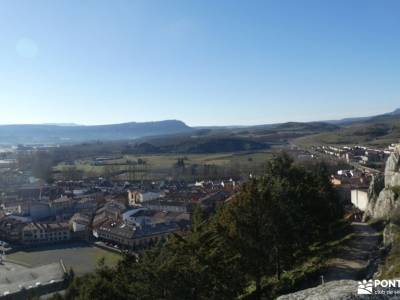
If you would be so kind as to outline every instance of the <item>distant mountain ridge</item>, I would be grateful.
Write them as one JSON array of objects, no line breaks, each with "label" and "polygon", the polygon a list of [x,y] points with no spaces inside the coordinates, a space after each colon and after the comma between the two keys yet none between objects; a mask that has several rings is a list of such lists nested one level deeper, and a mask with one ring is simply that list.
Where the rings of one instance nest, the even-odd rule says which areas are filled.
[{"label": "distant mountain ridge", "polygon": [[52,124],[29,125],[31,124],[21,125],[0,125],[0,144],[15,144],[19,143],[26,144],[35,144],[79,142],[87,141],[104,140],[104,141],[134,139],[147,136],[152,136],[185,133],[194,130],[181,121],[175,120],[165,120],[163,121],[137,123],[135,122],[118,124],[86,126],[80,125],[73,126],[69,125]]},{"label": "distant mountain ridge", "polygon": [[[219,149],[226,151],[231,148],[238,149],[258,149],[264,146],[268,147],[274,144],[284,144],[298,138],[311,136],[322,137],[321,141],[338,143],[343,142],[348,143],[358,137],[364,137],[359,142],[365,142],[384,138],[389,142],[400,138],[400,108],[391,112],[374,116],[325,121],[305,122],[292,122],[246,126],[214,126],[190,127],[180,120],[169,120],[138,123],[134,122],[118,124],[85,126],[66,123],[62,124],[16,125],[0,125],[0,144],[56,144],[101,141],[135,140],[139,143],[149,139],[160,141],[175,144],[171,146],[158,146],[148,151],[183,151],[196,152],[206,148],[210,150]],[[223,144],[217,139],[225,139],[226,144],[231,146],[225,149]],[[190,143],[196,143],[196,148],[190,148]]]},{"label": "distant mountain ridge", "polygon": [[389,115],[399,115],[400,117],[400,108],[397,109],[390,113],[387,114]]},{"label": "distant mountain ridge", "polygon": [[73,123],[44,123],[39,125],[48,125],[63,126],[80,126],[79,124]]},{"label": "distant mountain ridge", "polygon": [[398,108],[393,111],[388,113],[387,113],[379,115],[375,115],[366,117],[362,117],[346,118],[338,120],[334,120],[322,121],[324,122],[337,125],[349,125],[355,123],[367,121],[377,118],[387,116],[400,116],[400,108]]},{"label": "distant mountain ridge", "polygon": [[304,124],[300,126],[311,126],[315,127],[316,126],[321,125],[328,128],[330,124],[339,126],[344,125],[348,125],[365,121],[371,120],[375,118],[387,116],[400,116],[400,107],[391,112],[386,113],[378,115],[367,116],[363,117],[358,117],[346,118],[334,120],[326,120],[314,121],[298,122],[290,121],[279,123],[270,123],[255,125],[229,125],[223,126],[225,125],[215,126],[197,126],[192,128],[206,130],[206,129],[211,130],[224,130],[228,129],[237,130],[235,129],[262,128],[266,129],[269,128],[274,129],[280,126],[286,127],[293,123],[295,125]]}]

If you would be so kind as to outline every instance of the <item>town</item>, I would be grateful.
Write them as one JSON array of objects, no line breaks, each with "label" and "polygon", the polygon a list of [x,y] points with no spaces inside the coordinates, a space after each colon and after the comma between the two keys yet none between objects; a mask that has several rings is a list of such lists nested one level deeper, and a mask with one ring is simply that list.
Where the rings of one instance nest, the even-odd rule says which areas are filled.
[{"label": "town", "polygon": [[[57,165],[50,167],[51,175],[46,165],[46,156],[54,150],[54,146],[18,146],[11,147],[3,146],[0,155],[0,250],[2,263],[12,267],[16,262],[18,267],[9,278],[14,278],[11,282],[0,286],[0,292],[3,296],[14,295],[26,296],[26,291],[44,294],[64,289],[68,281],[68,272],[74,272],[79,276],[95,270],[98,258],[113,255],[111,266],[117,262],[123,253],[137,254],[163,243],[173,234],[185,235],[190,229],[194,212],[198,210],[209,216],[240,192],[244,183],[257,174],[249,172],[248,177],[220,177],[210,174],[208,178],[200,173],[194,181],[192,176],[185,177],[175,173],[166,180],[144,177],[142,168],[137,177],[137,169],[126,168],[118,169],[126,159],[123,155],[106,155],[87,159],[94,167],[103,169],[103,174],[88,176],[76,170],[75,161],[68,161],[67,168],[61,171]],[[265,159],[283,150],[297,161],[303,163],[323,161],[331,166],[330,181],[346,210],[346,219],[360,221],[369,204],[369,187],[374,176],[382,173],[387,159],[396,149],[395,144],[383,149],[372,149],[366,146],[313,146],[307,149],[292,145],[265,153]],[[36,274],[31,280],[19,280],[17,275],[27,267]],[[190,160],[178,158],[171,169]],[[43,158],[36,167],[33,161],[38,158]],[[142,166],[146,162],[139,157]]]},{"label": "town", "polygon": [[155,182],[139,184],[130,184],[126,182],[112,182],[101,178],[94,181],[80,181],[57,182],[53,184],[42,184],[38,183],[24,184],[14,190],[3,192],[1,202],[1,212],[0,239],[6,240],[13,245],[37,245],[48,243],[64,242],[68,240],[82,239],[90,241],[98,240],[117,249],[135,250],[146,247],[150,244],[156,242],[172,232],[185,230],[190,224],[190,216],[195,206],[199,205],[207,212],[211,212],[221,203],[227,199],[238,190],[239,184],[232,180],[215,182],[211,181],[190,183],[174,182]]},{"label": "town", "polygon": [[[191,214],[198,205],[208,214],[212,213],[218,206],[239,191],[243,179],[222,178],[217,180],[211,180],[206,178],[202,181],[189,182],[182,180],[135,181],[113,180],[100,177],[72,180],[56,180],[51,184],[33,177],[31,173],[18,170],[17,153],[27,149],[19,147],[17,150],[5,149],[2,156],[7,158],[0,160],[0,175],[3,185],[1,196],[0,225],[0,239],[10,246],[2,248],[7,253],[24,246],[37,246],[42,244],[63,242],[73,240],[84,240],[100,246],[120,250],[135,251],[149,246],[164,238],[173,232],[186,230],[190,226]],[[312,147],[312,150],[286,149],[296,160],[329,159],[343,162],[348,164],[349,169],[341,169],[331,176],[331,182],[338,190],[345,203],[352,202],[357,208],[364,209],[364,200],[373,174],[381,172],[387,158],[396,148],[392,145],[385,149],[379,150],[361,146],[345,146],[341,147],[327,146]],[[47,151],[41,148],[36,148],[37,151]]]},{"label": "town", "polygon": [[[1,263],[18,270],[9,271],[8,283],[0,284],[0,293],[6,297],[10,295],[19,295],[25,297],[25,290],[47,293],[64,288],[69,270],[74,270],[78,276],[95,270],[98,257],[112,255],[115,263],[123,253],[137,253],[163,242],[172,234],[178,233],[182,235],[190,228],[192,215],[197,208],[207,215],[214,213],[217,208],[240,190],[241,181],[228,178],[216,180],[205,179],[200,181],[170,180],[152,180],[130,181],[99,177],[70,179],[57,178],[49,182],[35,177],[31,170],[23,170],[19,168],[21,155],[49,151],[48,147],[20,147],[3,148],[1,153],[0,168],[0,245]],[[25,262],[31,272],[37,274],[29,280],[18,276],[25,268],[19,259],[24,254],[33,255]],[[52,251],[53,257],[46,257],[46,251]],[[36,264],[36,255],[44,259]],[[91,264],[84,259],[92,260]]]}]

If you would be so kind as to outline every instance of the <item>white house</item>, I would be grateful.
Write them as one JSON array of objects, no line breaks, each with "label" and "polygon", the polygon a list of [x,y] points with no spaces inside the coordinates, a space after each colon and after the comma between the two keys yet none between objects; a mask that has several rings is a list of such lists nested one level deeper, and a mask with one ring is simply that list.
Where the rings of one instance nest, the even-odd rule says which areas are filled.
[{"label": "white house", "polygon": [[78,213],[76,213],[70,220],[70,225],[72,229],[73,232],[77,232],[86,231],[88,228],[90,224],[90,220],[88,216]]},{"label": "white house", "polygon": [[134,206],[140,204],[144,202],[150,201],[161,197],[163,195],[159,192],[148,192],[130,191],[129,189],[128,194],[129,204],[130,206]]},{"label": "white house", "polygon": [[364,188],[365,189],[358,188],[360,189],[352,189],[351,192],[351,201],[353,205],[362,211],[365,211],[367,207],[369,201],[368,198],[368,189]]}]

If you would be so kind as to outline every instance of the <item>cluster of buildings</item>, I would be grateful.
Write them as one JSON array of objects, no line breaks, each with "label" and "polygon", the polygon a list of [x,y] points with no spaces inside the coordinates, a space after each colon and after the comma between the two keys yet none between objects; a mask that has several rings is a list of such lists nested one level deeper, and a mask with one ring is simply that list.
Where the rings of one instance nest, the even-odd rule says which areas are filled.
[{"label": "cluster of buildings", "polygon": [[364,146],[341,146],[343,147],[335,146],[320,146],[315,148],[315,152],[319,152],[332,157],[345,160],[348,163],[353,163],[358,164],[364,167],[371,168],[378,170],[383,170],[385,162],[388,157],[393,151],[390,146],[386,149],[383,150],[379,149],[374,149]]},{"label": "cluster of buildings", "polygon": [[392,144],[384,149],[375,149],[364,146],[321,146],[313,147],[313,151],[318,155],[330,157],[334,159],[340,159],[347,163],[351,169],[347,170],[341,170],[331,176],[331,182],[340,194],[344,204],[348,204],[350,210],[366,211],[368,203],[368,192],[372,176],[380,174],[384,171],[386,162],[389,156],[395,151],[397,144]]},{"label": "cluster of buildings", "polygon": [[340,170],[335,174],[331,175],[331,182],[338,192],[344,205],[349,205],[347,206],[352,207],[353,205],[362,210],[368,203],[368,191],[370,183],[372,179],[372,174],[367,172],[363,172],[357,169],[350,170]]},{"label": "cluster of buildings", "polygon": [[191,216],[195,206],[200,205],[206,213],[212,212],[218,204],[226,200],[239,189],[239,185],[232,180],[215,182],[209,181],[189,183],[173,182],[150,182],[138,184],[117,181],[113,182],[100,178],[95,180],[59,181],[52,184],[41,184],[37,182],[30,184],[19,185],[4,191],[0,196],[0,240],[5,241],[15,246],[35,246],[43,244],[66,242],[73,240],[80,239],[96,242],[100,242],[113,248],[135,250],[144,248],[166,239],[172,232],[185,231],[190,226]]}]

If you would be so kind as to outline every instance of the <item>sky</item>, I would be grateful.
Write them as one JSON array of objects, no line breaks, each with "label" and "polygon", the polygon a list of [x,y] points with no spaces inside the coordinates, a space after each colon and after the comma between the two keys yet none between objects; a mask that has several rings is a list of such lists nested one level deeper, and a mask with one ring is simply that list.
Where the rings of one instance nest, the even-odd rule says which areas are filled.
[{"label": "sky", "polygon": [[179,119],[192,126],[217,125],[245,125],[295,121],[329,120],[347,117],[373,115],[394,110],[400,106],[400,1],[338,0],[275,0],[241,0],[142,0],[92,0],[0,0],[0,124],[57,123],[104,124]]}]

